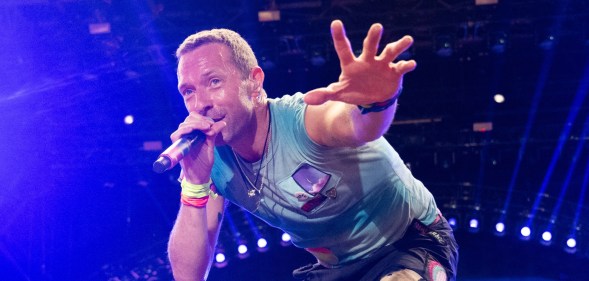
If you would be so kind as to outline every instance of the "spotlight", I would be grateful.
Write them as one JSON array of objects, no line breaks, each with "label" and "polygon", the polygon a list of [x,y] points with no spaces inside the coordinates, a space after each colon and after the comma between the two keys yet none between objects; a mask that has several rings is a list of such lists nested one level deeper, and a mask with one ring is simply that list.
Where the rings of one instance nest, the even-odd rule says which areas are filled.
[{"label": "spotlight", "polygon": [[503,236],[505,233],[505,224],[502,222],[497,222],[495,226],[495,234],[499,236]]},{"label": "spotlight", "polygon": [[128,115],[124,117],[124,123],[128,125],[130,125],[134,123],[134,116],[132,115]]},{"label": "spotlight", "polygon": [[224,254],[222,253],[217,253],[215,257],[215,261],[218,263],[222,263],[226,261],[226,258]]},{"label": "spotlight", "polygon": [[266,239],[264,238],[259,238],[257,242],[257,250],[260,252],[264,252],[268,250],[268,243]]},{"label": "spotlight", "polygon": [[520,233],[521,234],[520,238],[523,240],[530,240],[531,230],[529,226],[525,226],[521,228]]},{"label": "spotlight", "polygon": [[258,239],[258,240],[257,244],[259,248],[265,248],[267,245],[267,240],[263,238],[262,238]]},{"label": "spotlight", "polygon": [[504,95],[500,94],[496,94],[495,96],[494,94],[494,101],[499,104],[503,103],[504,101],[505,103],[505,99]]},{"label": "spotlight", "polygon": [[541,243],[545,245],[550,245],[552,241],[552,235],[550,231],[546,231],[542,233],[542,236]]},{"label": "spotlight", "polygon": [[291,244],[291,236],[287,233],[283,233],[281,237],[281,242],[280,242],[282,246],[290,246]]},{"label": "spotlight", "polygon": [[215,261],[214,266],[218,268],[222,268],[226,266],[227,266],[228,262],[223,250],[221,249],[220,249],[216,252],[215,257]]},{"label": "spotlight", "polygon": [[458,226],[458,221],[456,217],[449,217],[448,219],[448,223],[452,228],[452,229],[456,230]]},{"label": "spotlight", "polygon": [[577,243],[575,238],[573,237],[571,237],[567,239],[566,244],[565,251],[568,253],[575,253],[577,248]]},{"label": "spotlight", "polygon": [[238,256],[240,259],[244,259],[248,257],[249,257],[249,253],[248,248],[245,243],[244,241],[241,241],[238,246],[237,248]]},{"label": "spotlight", "polygon": [[479,231],[479,220],[476,218],[471,218],[469,221],[469,231],[473,233],[475,233]]},{"label": "spotlight", "polygon": [[240,244],[238,247],[238,253],[241,254],[246,254],[248,250],[247,246],[243,244]]},{"label": "spotlight", "polygon": [[570,248],[575,248],[576,246],[576,242],[575,238],[569,238],[566,242],[567,246]]}]

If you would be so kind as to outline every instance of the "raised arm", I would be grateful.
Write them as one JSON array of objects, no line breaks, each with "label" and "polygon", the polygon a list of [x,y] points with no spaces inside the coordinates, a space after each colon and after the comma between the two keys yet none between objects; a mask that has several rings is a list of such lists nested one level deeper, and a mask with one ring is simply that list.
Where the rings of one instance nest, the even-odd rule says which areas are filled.
[{"label": "raised arm", "polygon": [[178,215],[170,236],[168,247],[169,257],[172,267],[174,278],[178,281],[185,281],[205,280],[212,263],[216,242],[218,237],[224,211],[224,199],[220,197],[208,201],[206,208],[198,208],[190,206],[181,205]]},{"label": "raised arm", "polygon": [[182,203],[169,239],[168,248],[169,257],[174,277],[178,281],[186,281],[205,280],[208,274],[213,259],[214,251],[218,237],[224,211],[224,199],[219,196],[215,198],[209,195],[211,170],[214,159],[214,153],[215,139],[220,130],[227,125],[223,122],[215,122],[196,113],[191,113],[171,136],[173,142],[182,136],[195,130],[202,131],[207,137],[205,142],[199,147],[193,147],[180,163],[183,169],[182,179]]},{"label": "raised arm", "polygon": [[[337,20],[331,23],[331,31],[335,49],[340,61],[341,71],[339,81],[331,84],[327,87],[313,90],[305,94],[304,100],[308,105],[305,117],[305,126],[311,138],[317,143],[328,146],[356,146],[376,139],[383,135],[392,123],[396,107],[396,99],[400,93],[403,77],[407,73],[413,70],[416,66],[415,60],[394,62],[398,55],[410,47],[413,42],[412,38],[408,36],[387,45],[378,56],[377,53],[383,27],[379,24],[372,25],[363,43],[363,51],[358,57],[354,55],[341,21]],[[361,111],[358,105],[365,109]]]}]

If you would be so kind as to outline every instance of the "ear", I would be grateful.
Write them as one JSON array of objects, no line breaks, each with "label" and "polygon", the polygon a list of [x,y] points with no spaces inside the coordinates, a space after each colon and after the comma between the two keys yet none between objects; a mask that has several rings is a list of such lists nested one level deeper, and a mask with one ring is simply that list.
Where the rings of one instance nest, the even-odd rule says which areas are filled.
[{"label": "ear", "polygon": [[258,66],[255,67],[251,69],[250,78],[252,82],[252,97],[258,98],[257,97],[257,96],[261,95],[263,88],[263,84],[265,76],[263,70]]}]

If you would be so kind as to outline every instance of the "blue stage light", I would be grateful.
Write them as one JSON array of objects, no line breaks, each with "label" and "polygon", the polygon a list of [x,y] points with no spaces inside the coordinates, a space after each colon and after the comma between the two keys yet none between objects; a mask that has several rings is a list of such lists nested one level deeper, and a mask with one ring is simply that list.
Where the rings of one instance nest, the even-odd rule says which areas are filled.
[{"label": "blue stage light", "polygon": [[542,233],[542,240],[545,242],[550,242],[552,240],[552,236],[551,232],[547,231],[546,231]]},{"label": "blue stage light", "polygon": [[259,248],[265,248],[267,245],[268,244],[266,239],[262,238],[260,238],[259,240],[258,238],[257,244]]},{"label": "blue stage light", "polygon": [[505,230],[505,224],[502,222],[498,222],[497,224],[496,222],[495,229],[496,233],[501,234],[503,234]]},{"label": "blue stage light", "polygon": [[577,243],[575,238],[572,238],[572,237],[568,239],[567,238],[566,245],[567,243],[567,247],[571,248],[575,248]]},{"label": "blue stage light", "polygon": [[291,236],[287,233],[283,233],[281,237],[282,242],[290,242],[291,238]]},{"label": "blue stage light", "polygon": [[458,224],[458,222],[456,218],[454,217],[449,217],[448,220],[449,225],[454,229],[456,229]]},{"label": "blue stage light", "polygon": [[479,225],[479,221],[475,218],[474,218],[469,221],[469,227],[473,229],[478,229]]},{"label": "blue stage light", "polygon": [[526,226],[525,226],[521,228],[520,233],[521,234],[521,238],[525,239],[529,239],[530,235],[531,235],[531,231],[530,227]]},{"label": "blue stage light", "polygon": [[237,249],[239,254],[242,255],[247,254],[248,250],[247,246],[244,244],[240,244]]},{"label": "blue stage light", "polygon": [[222,263],[226,261],[226,256],[222,253],[217,253],[215,257],[215,261],[218,263]]}]

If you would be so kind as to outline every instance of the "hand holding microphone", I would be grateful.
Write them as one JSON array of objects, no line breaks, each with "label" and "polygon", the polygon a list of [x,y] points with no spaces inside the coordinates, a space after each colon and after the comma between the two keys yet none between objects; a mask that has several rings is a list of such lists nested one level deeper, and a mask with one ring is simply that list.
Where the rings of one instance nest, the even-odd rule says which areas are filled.
[{"label": "hand holding microphone", "polygon": [[[214,156],[213,149],[215,144],[214,140],[216,136],[226,125],[225,121],[215,122],[210,118],[204,117],[192,112],[171,136],[173,143],[164,151],[160,155],[153,165],[153,170],[159,174],[171,169],[183,159],[183,167],[185,175],[190,175],[197,178],[204,177],[209,178]],[[192,148],[198,147],[197,150]]]},{"label": "hand holding microphone", "polygon": [[206,140],[206,136],[203,132],[195,130],[190,133],[183,136],[177,140],[165,150],[161,153],[157,160],[153,164],[153,171],[158,173],[162,173],[174,167],[189,151],[193,145],[197,145],[201,144]]}]

